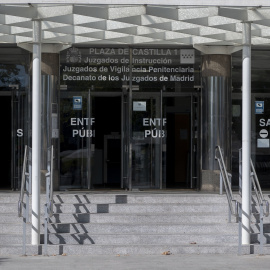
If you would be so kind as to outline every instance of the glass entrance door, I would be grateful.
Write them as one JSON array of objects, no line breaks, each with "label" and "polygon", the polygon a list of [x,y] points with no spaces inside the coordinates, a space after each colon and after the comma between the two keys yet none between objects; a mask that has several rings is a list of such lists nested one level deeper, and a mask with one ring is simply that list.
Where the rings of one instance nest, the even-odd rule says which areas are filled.
[{"label": "glass entrance door", "polygon": [[25,90],[21,88],[18,85],[12,85],[12,87],[6,88],[9,90],[4,92],[1,88],[0,97],[1,106],[0,110],[3,116],[3,131],[1,134],[1,141],[4,142],[2,147],[3,149],[1,157],[2,175],[2,179],[0,182],[0,188],[18,190],[21,184],[21,175],[24,155],[25,145],[31,145],[30,142],[31,139],[29,130],[30,130],[29,126],[31,122],[31,115],[28,96]]},{"label": "glass entrance door", "polygon": [[166,135],[165,139],[166,145],[166,150],[164,154],[164,166],[165,173],[164,173],[166,188],[194,188],[196,183],[195,182],[196,173],[195,169],[196,165],[195,160],[196,153],[195,152],[196,146],[194,125],[195,126],[196,121],[195,120],[192,104],[193,96],[172,96],[164,94],[163,101],[163,114],[166,121]]},{"label": "glass entrance door", "polygon": [[162,103],[160,93],[133,93],[132,112],[132,141],[131,139],[132,147],[132,188],[162,188],[162,158],[163,152],[162,147],[166,132],[166,119],[162,117]]},{"label": "glass entrance door", "polygon": [[[60,122],[61,142],[60,149],[61,163],[60,183],[61,189],[70,188],[127,188],[136,189],[151,188],[155,189],[174,188],[194,188],[196,184],[196,160],[197,156],[196,121],[193,105],[193,96],[167,92],[132,92],[132,102],[128,102],[128,93],[114,92],[102,92],[87,91],[83,92],[61,92],[61,115]],[[131,109],[131,120],[128,116],[129,105]]]},{"label": "glass entrance door", "polygon": [[11,180],[12,178],[11,186],[13,190],[17,190],[21,187],[21,182],[23,162],[24,157],[25,145],[31,145],[30,143],[29,124],[32,122],[28,120],[32,117],[30,117],[30,112],[29,105],[26,92],[19,88],[12,89],[12,97],[11,95],[12,101],[12,119],[11,123],[12,127],[12,145],[11,158],[12,162],[11,164],[12,168],[11,173],[12,175]]},{"label": "glass entrance door", "polygon": [[119,188],[123,187],[123,145],[124,142],[122,132],[123,126],[121,118],[123,120],[122,112],[123,110],[122,93],[116,92],[112,93],[102,92],[94,92],[89,90],[84,92],[61,92],[61,105],[60,128],[61,136],[60,153],[60,183],[61,189],[72,188]]},{"label": "glass entrance door", "polygon": [[1,133],[0,137],[2,142],[3,142],[2,147],[2,151],[0,159],[1,164],[2,168],[2,175],[0,183],[0,187],[1,189],[6,188],[10,189],[12,185],[13,181],[11,181],[12,176],[11,173],[11,160],[12,162],[11,156],[13,151],[11,150],[12,146],[12,121],[11,96],[2,96],[0,93],[0,100],[1,104],[0,111],[3,115],[2,120],[3,130]]},{"label": "glass entrance door", "polygon": [[[260,184],[263,189],[269,189],[270,185],[269,177],[270,169],[270,161],[269,163],[270,156],[269,152],[270,146],[270,99],[270,95],[267,93],[252,93],[251,100],[251,155],[252,159]],[[239,151],[242,147],[242,94],[238,93],[232,94],[232,166],[232,184],[236,189],[239,185]]]},{"label": "glass entrance door", "polygon": [[158,188],[162,189],[167,188],[194,188],[198,185],[197,174],[197,156],[198,142],[197,138],[198,126],[198,109],[196,106],[195,98],[191,95],[178,95],[174,93],[161,92],[141,93],[133,93],[132,114],[132,188]]},{"label": "glass entrance door", "polygon": [[269,175],[270,171],[270,161],[269,163],[270,153],[269,151],[270,147],[270,134],[269,136],[270,128],[270,94],[266,93],[253,93],[252,96],[252,112],[251,121],[252,129],[251,138],[251,153],[253,162],[261,187],[265,189],[269,189],[270,187]]}]

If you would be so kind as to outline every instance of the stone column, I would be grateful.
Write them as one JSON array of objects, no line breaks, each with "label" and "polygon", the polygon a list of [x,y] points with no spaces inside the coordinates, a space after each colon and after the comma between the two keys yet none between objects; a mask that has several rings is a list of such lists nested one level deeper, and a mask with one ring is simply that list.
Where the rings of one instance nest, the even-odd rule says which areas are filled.
[{"label": "stone column", "polygon": [[215,148],[218,144],[223,149],[224,153],[224,160],[228,171],[231,169],[231,56],[224,54],[208,54],[202,56],[202,91],[201,95],[202,103],[202,183],[201,190],[216,191],[219,189],[219,169],[217,161],[215,159]]},{"label": "stone column", "polygon": [[231,96],[231,54],[242,49],[242,47],[228,46],[208,46],[194,45],[194,47],[203,53],[202,58],[202,74],[201,111],[202,116],[201,131],[202,154],[201,159],[202,168],[201,183],[201,190],[208,191],[219,191],[219,170],[217,162],[215,159],[215,148],[218,144],[223,149],[224,153],[224,160],[228,170],[231,170]]}]

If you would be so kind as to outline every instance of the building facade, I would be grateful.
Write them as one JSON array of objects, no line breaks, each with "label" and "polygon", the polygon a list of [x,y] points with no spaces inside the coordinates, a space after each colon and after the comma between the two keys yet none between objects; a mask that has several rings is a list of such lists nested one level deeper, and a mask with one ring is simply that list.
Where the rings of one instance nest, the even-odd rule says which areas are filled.
[{"label": "building facade", "polygon": [[[232,185],[237,188],[239,184],[239,151],[242,147],[243,121],[243,67],[244,25],[250,25],[251,66],[250,117],[250,152],[263,188],[269,188],[269,118],[269,48],[268,23],[270,19],[268,4],[261,0],[260,7],[241,3],[237,7],[230,3],[214,6],[205,1],[199,6],[192,2],[189,6],[178,6],[173,2],[165,6],[150,0],[147,6],[140,3],[117,5],[99,5],[82,1],[75,5],[58,1],[48,4],[44,1],[17,4],[16,2],[1,5],[0,11],[3,21],[0,29],[1,99],[5,128],[1,134],[5,152],[1,160],[1,167],[5,175],[0,187],[17,190],[20,186],[23,158],[25,145],[33,147],[33,138],[37,139],[39,149],[38,160],[41,188],[44,187],[48,147],[53,145],[55,149],[54,164],[54,190],[77,189],[190,189],[214,191],[219,188],[219,171],[215,158],[215,146],[220,145],[223,149],[227,169],[232,172]],[[36,79],[35,62],[36,57],[40,62],[40,77],[35,88]],[[35,47],[39,47],[41,58],[35,51]],[[37,91],[41,95],[37,98],[33,96]],[[37,105],[39,110],[34,109],[33,104]],[[41,129],[35,134],[35,127]]]}]

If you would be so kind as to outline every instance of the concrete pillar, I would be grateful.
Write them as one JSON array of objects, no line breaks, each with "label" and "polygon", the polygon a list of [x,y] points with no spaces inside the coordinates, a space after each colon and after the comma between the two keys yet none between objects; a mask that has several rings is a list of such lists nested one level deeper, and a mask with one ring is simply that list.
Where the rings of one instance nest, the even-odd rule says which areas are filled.
[{"label": "concrete pillar", "polygon": [[41,130],[40,119],[41,121],[40,112],[40,100],[41,78],[41,27],[41,22],[35,19],[33,22],[33,57],[32,80],[32,244],[36,245],[40,244],[40,180],[41,176],[40,171],[40,154],[41,150],[40,146]]},{"label": "concrete pillar", "polygon": [[225,54],[207,54],[202,56],[202,91],[201,95],[202,103],[202,128],[201,132],[202,136],[202,181],[201,190],[210,191],[218,191],[219,187],[219,168],[216,160],[215,159],[215,148],[218,144],[224,150],[224,158],[228,171],[231,167],[231,55]]},{"label": "concrete pillar", "polygon": [[250,169],[251,147],[251,23],[243,23],[243,41],[242,64],[242,226],[242,244],[250,244],[250,223],[251,201],[251,188]]}]

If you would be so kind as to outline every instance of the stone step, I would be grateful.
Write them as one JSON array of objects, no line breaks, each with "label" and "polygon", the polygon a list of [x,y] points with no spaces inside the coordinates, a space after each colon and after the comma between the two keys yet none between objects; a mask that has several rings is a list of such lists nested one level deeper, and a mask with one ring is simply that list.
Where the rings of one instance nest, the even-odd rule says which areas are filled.
[{"label": "stone step", "polygon": [[[130,244],[147,244],[151,245],[156,244],[195,244],[199,245],[206,244],[217,244],[222,242],[224,244],[237,243],[238,239],[238,235],[206,234],[195,235],[191,234],[163,234],[156,235],[144,234],[123,234],[115,235],[117,234],[110,235],[89,234],[85,233],[79,234],[67,234],[48,234],[49,240],[48,244],[69,244],[76,245],[88,244],[107,245],[114,244],[118,245],[121,244],[125,245]],[[22,234],[0,234],[0,241],[1,245],[17,244],[22,245],[23,241]],[[259,233],[251,233],[251,242],[254,244],[260,244],[260,237]],[[270,233],[263,235],[263,244],[270,244]],[[30,244],[31,240],[30,234],[29,232],[26,238],[26,243]],[[45,235],[41,234],[41,243],[44,243],[44,236]]]},{"label": "stone step", "polygon": [[[214,213],[222,212],[226,213],[228,210],[228,204],[211,204],[199,203],[195,203],[187,203],[183,204],[177,203],[170,203],[140,204],[105,204],[83,203],[55,203],[53,209],[55,213],[132,213],[150,213],[154,212],[179,213],[187,212],[194,213],[205,213],[209,212]],[[18,207],[17,203],[0,203],[0,213],[12,213],[16,215],[18,211]],[[254,215],[256,215],[260,207],[252,205],[252,211]],[[44,205],[41,204],[41,213],[45,212],[44,211]]]},{"label": "stone step", "polygon": [[[17,244],[22,245],[23,243],[23,233],[19,234],[15,232],[16,233],[0,233],[0,241],[1,245],[5,245],[3,244],[10,245],[11,243],[13,244]],[[29,232],[26,237],[26,242],[27,244],[31,244],[31,236]]]},{"label": "stone step", "polygon": [[[22,234],[23,232],[23,225],[22,221],[18,223],[0,223],[0,233],[5,234]],[[31,226],[30,223],[27,227],[27,233],[29,234],[31,230]]]},{"label": "stone step", "polygon": [[[226,193],[222,195],[216,194],[208,194],[195,192],[183,193],[176,192],[164,193],[155,191],[155,193],[147,192],[121,192],[117,193],[107,192],[108,193],[100,192],[96,192],[90,191],[88,192],[67,193],[59,192],[54,192],[54,202],[59,203],[159,203],[187,203],[197,201],[195,202],[214,203],[227,203]],[[0,203],[17,203],[19,199],[19,192],[9,192],[0,193]],[[237,192],[234,192],[233,195],[236,200],[241,201],[241,198]],[[42,203],[46,201],[46,195],[41,193],[40,197]],[[270,202],[270,195],[265,193],[264,198]],[[253,193],[252,201],[254,204],[257,200],[256,197]],[[31,195],[30,198],[31,201]]]},{"label": "stone step", "polygon": [[87,233],[100,234],[98,233],[107,234],[120,234],[125,233],[152,234],[167,233],[174,234],[172,233],[181,234],[188,233],[201,234],[217,232],[220,234],[233,234],[238,232],[238,224],[234,223],[224,224],[171,224],[172,223],[164,224],[155,224],[157,223],[149,224],[121,224],[123,223],[115,224],[99,224],[83,223],[65,224],[61,223],[59,224],[49,224],[48,229],[49,233]]},{"label": "stone step", "polygon": [[[260,242],[260,233],[251,233],[250,239],[251,243],[255,244],[259,244]],[[263,235],[262,242],[263,240],[263,244],[270,244],[270,233],[264,233]]]},{"label": "stone step", "polygon": [[[186,223],[228,223],[228,213],[197,213],[193,214],[187,213],[176,213],[172,215],[164,213],[142,214],[132,213],[128,214],[114,213],[116,214],[106,213],[55,213],[49,220],[50,223],[103,223],[119,223],[119,219],[123,223],[146,223],[167,222],[183,224]],[[23,218],[11,213],[0,214],[0,223],[17,223],[22,224]],[[41,222],[44,222],[44,217],[42,214],[41,218]],[[232,223],[235,223],[235,219],[232,215]],[[31,215],[29,215],[30,221],[31,219]],[[254,218],[254,222],[256,221]]]},{"label": "stone step", "polygon": [[[54,233],[101,233],[105,234],[122,233],[153,233],[151,234],[160,233],[197,233],[195,234],[204,233],[215,232],[228,234],[237,233],[238,224],[237,223],[198,224],[183,224],[173,223],[167,222],[169,223],[150,223],[146,224],[136,223],[129,224],[119,223],[56,223],[49,223],[48,228],[49,232]],[[0,223],[0,232],[4,234],[11,234],[15,233],[18,234],[22,234],[23,230],[23,223]],[[26,230],[29,235],[31,231],[31,224],[27,224]],[[42,223],[41,228],[41,233],[43,233],[44,229]]]},{"label": "stone step", "polygon": [[1,215],[3,213],[12,213],[17,215],[18,213],[18,204],[16,203],[1,203],[0,206],[0,211]]},{"label": "stone step", "polygon": [[[251,224],[251,233],[258,233],[260,230],[260,225],[259,223],[257,224]],[[264,223],[263,226],[263,232],[266,233],[270,233],[270,224],[268,223]]]},{"label": "stone step", "polygon": [[[218,213],[214,212],[204,213],[190,213],[186,212],[180,213],[175,213],[172,215],[165,213],[146,213],[142,214],[138,213],[123,214],[119,213],[111,214],[113,213],[55,213],[51,219],[50,217],[50,222],[62,223],[72,223],[76,222],[81,223],[91,222],[96,223],[103,223],[107,222],[118,223],[120,218],[123,222],[154,222],[158,222],[164,219],[170,222],[187,223],[185,222],[200,223],[207,223],[228,222],[228,211]],[[22,223],[22,218],[18,218],[17,213],[2,213],[0,216],[0,223]],[[251,218],[251,224],[258,224],[260,221],[258,214],[253,214]],[[264,223],[270,223],[270,214],[268,217],[264,217]],[[128,214],[129,219],[123,219],[123,215],[127,216]],[[236,217],[232,216],[232,222],[235,222],[235,218]],[[42,216],[42,220],[45,218]]]},{"label": "stone step", "polygon": [[226,196],[222,195],[223,196],[217,195],[211,196],[194,194],[192,195],[172,194],[168,194],[164,195],[160,194],[135,195],[131,194],[109,195],[105,194],[101,195],[90,195],[87,194],[83,195],[64,195],[66,196],[56,195],[54,197],[54,203],[85,203],[106,204],[104,203],[113,204],[124,204],[128,203],[135,204],[144,204],[167,203],[193,203],[195,200],[198,204],[199,202],[206,203],[226,203],[227,201]]},{"label": "stone step", "polygon": [[[155,203],[190,203],[196,201],[196,202],[213,203],[227,203],[227,199],[225,195],[211,194],[209,197],[209,194],[202,194],[198,193],[192,194],[176,194],[172,193],[168,194],[146,193],[147,194],[139,193],[135,193],[131,192],[116,194],[97,194],[89,192],[84,194],[82,193],[68,194],[54,193],[54,202],[57,203],[111,203],[109,204],[138,203],[148,204]],[[19,192],[14,194],[2,194],[0,197],[0,203],[17,203],[19,199]],[[41,203],[45,203],[46,199],[45,195],[41,193]],[[31,195],[30,198],[31,201]]]},{"label": "stone step", "polygon": [[0,216],[0,223],[22,223],[22,218],[19,218],[17,214],[16,212],[16,214],[12,213],[1,213]]},{"label": "stone step", "polygon": [[156,213],[152,214],[122,214],[100,213],[80,213],[76,214],[54,214],[50,219],[50,223],[76,223],[74,222],[83,223],[119,223],[119,219],[123,223],[151,223],[166,222],[183,224],[186,223],[204,223],[208,224],[215,223],[224,223],[228,222],[228,215],[224,213],[222,216],[220,213],[199,213],[195,214],[183,213],[176,213],[172,215],[166,214],[160,214]]},{"label": "stone step", "polygon": [[127,213],[125,214],[134,213],[184,213],[182,212],[196,213],[211,212],[216,213],[228,211],[228,206],[225,204],[212,205],[199,203],[200,204],[185,204],[183,208],[180,204],[155,204],[151,205],[147,204],[83,204],[79,203],[77,204],[55,204],[53,209],[54,213]]},{"label": "stone step", "polygon": [[[257,213],[252,213],[252,215],[251,222],[254,223],[260,223],[260,215]],[[263,218],[263,222],[266,223],[270,223],[270,215],[267,217],[264,216]]]},{"label": "stone step", "polygon": [[[137,213],[144,213],[159,212],[157,213],[164,212],[208,212],[212,211],[213,212],[226,211],[229,207],[225,204],[214,205],[216,206],[205,204],[196,204],[198,205],[190,204],[186,204],[185,207],[180,207],[180,204],[155,204],[151,205],[147,204],[89,204],[80,203],[74,204],[67,204],[55,203],[53,209],[54,213],[117,213],[128,213],[132,212]],[[5,203],[7,204],[2,203],[0,206],[0,213],[12,213],[17,215],[18,211],[18,207],[17,204]],[[44,211],[44,207],[41,206],[41,213],[45,212]]]},{"label": "stone step", "polygon": [[[190,234],[126,234],[102,234],[78,233],[74,234],[48,234],[48,243],[53,244],[81,244],[115,245],[147,245],[152,245],[156,244],[163,245],[168,244],[172,245],[181,244],[209,244],[232,243],[230,244],[237,243],[238,239],[237,235],[208,234],[195,235]],[[44,243],[44,240],[42,236],[42,243]]]},{"label": "stone step", "polygon": [[[184,253],[237,253],[238,233],[238,223],[232,223],[228,223],[228,207],[226,195],[200,194],[196,193],[188,194],[171,193],[167,194],[134,192],[123,192],[106,194],[97,192],[67,194],[55,193],[54,198],[55,203],[54,208],[55,214],[49,220],[56,224],[49,224],[49,241],[53,244],[48,247],[50,255],[63,253],[72,254],[159,254],[165,251]],[[23,219],[17,217],[17,209],[18,193],[0,197],[0,254],[8,254],[7,252],[22,254],[22,235]],[[258,214],[252,215],[252,228],[251,241],[259,243],[258,226]],[[268,224],[264,224],[264,242],[269,244],[270,217],[263,219]],[[41,245],[37,247],[28,245],[27,250],[32,254],[41,254],[44,247]],[[44,211],[45,195],[41,194],[41,223],[44,221]],[[31,224],[27,224],[27,243],[31,242]],[[258,211],[258,207],[253,204],[252,211]],[[252,246],[255,254],[258,246]],[[41,224],[41,235],[45,229]],[[264,248],[269,251],[269,245]],[[249,248],[243,247],[244,251]],[[43,234],[40,239],[43,241]],[[232,217],[233,222],[236,218]]]},{"label": "stone step", "polygon": [[[91,254],[98,255],[130,255],[134,254],[141,255],[159,255],[163,254],[168,251],[172,254],[238,254],[238,244],[226,245],[221,244],[219,245],[208,245],[188,244],[186,245],[48,245],[48,255],[52,256],[53,255],[87,255]],[[22,255],[22,245],[0,245],[0,255]],[[31,255],[44,255],[45,248],[44,245],[35,246],[27,245],[26,248],[26,254]],[[242,254],[252,254],[259,254],[259,245],[242,246]],[[263,247],[264,254],[270,254],[270,244]]]},{"label": "stone step", "polygon": [[[230,244],[237,243],[238,239],[238,235],[209,234],[202,234],[198,235],[190,234],[126,234],[101,234],[79,233],[70,234],[68,233],[57,234],[50,233],[48,236],[48,244],[65,244],[80,245],[84,244],[111,245],[115,244],[116,245],[140,244],[144,245],[163,244],[207,244],[232,243]],[[0,234],[0,241],[1,245],[7,244],[23,244],[23,238],[22,234]],[[26,243],[29,244],[31,243],[31,237],[29,233],[26,238]],[[41,234],[41,244],[45,243],[44,242],[44,234]]]}]

